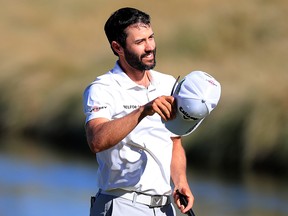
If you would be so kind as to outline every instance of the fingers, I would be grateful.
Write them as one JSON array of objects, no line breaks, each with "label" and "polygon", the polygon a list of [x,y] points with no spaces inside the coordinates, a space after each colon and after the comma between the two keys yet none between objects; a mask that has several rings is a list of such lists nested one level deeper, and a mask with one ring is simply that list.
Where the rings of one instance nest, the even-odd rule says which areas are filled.
[{"label": "fingers", "polygon": [[194,201],[194,196],[190,193],[184,193],[184,191],[181,191],[182,196],[186,196],[185,197],[187,201],[187,203],[185,203],[185,205],[180,201],[180,197],[179,192],[178,194],[175,190],[173,193],[173,195],[174,201],[179,210],[184,214],[192,208]]},{"label": "fingers", "polygon": [[175,114],[174,108],[173,107],[174,97],[170,96],[162,96],[155,99],[152,104],[152,109],[160,115],[162,119],[166,121],[170,119],[174,118]]},{"label": "fingers", "polygon": [[[190,196],[185,196],[187,197],[188,205],[184,208],[180,210],[182,211],[180,212],[185,213],[191,209],[193,205],[194,199],[193,195],[192,197]],[[182,206],[184,207],[183,204]]]}]

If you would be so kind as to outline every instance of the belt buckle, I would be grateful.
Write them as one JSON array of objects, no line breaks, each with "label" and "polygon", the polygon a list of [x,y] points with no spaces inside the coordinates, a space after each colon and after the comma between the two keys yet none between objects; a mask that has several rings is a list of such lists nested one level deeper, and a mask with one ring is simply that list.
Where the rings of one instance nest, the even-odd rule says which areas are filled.
[{"label": "belt buckle", "polygon": [[157,195],[153,195],[152,197],[151,195],[151,200],[150,207],[159,207],[163,205],[162,203],[163,201],[163,197],[165,196]]}]

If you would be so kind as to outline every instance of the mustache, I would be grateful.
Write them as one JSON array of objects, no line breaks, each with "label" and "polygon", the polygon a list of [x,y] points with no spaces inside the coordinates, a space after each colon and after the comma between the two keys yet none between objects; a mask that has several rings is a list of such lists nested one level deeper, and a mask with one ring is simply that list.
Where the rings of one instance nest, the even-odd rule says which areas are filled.
[{"label": "mustache", "polygon": [[152,50],[148,52],[146,52],[146,53],[141,55],[141,58],[143,58],[151,54],[151,52],[154,56],[155,58],[156,50],[155,48],[154,50]]}]

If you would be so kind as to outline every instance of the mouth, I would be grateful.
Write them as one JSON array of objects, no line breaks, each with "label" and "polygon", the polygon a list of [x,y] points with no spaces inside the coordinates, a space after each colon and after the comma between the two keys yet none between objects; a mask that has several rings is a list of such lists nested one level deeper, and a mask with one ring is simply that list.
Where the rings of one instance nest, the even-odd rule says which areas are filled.
[{"label": "mouth", "polygon": [[142,59],[151,60],[155,59],[154,58],[154,54],[152,51],[151,53],[143,55]]}]

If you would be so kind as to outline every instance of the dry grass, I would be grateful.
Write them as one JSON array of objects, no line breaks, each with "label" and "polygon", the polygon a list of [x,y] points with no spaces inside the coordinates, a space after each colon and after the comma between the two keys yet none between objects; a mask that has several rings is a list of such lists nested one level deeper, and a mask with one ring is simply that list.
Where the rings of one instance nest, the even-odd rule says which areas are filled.
[{"label": "dry grass", "polygon": [[[246,143],[253,147],[249,152],[255,153],[264,142],[266,147],[280,142],[279,137],[287,144],[287,125],[287,116],[288,100],[286,95],[288,76],[288,27],[286,23],[288,11],[288,1],[276,0],[230,1],[226,0],[214,1],[210,0],[198,1],[185,0],[181,1],[143,1],[129,0],[125,1],[55,0],[24,0],[16,4],[12,1],[2,1],[0,12],[0,32],[1,36],[0,47],[0,85],[2,92],[0,99],[0,106],[2,126],[6,131],[22,130],[26,127],[41,124],[46,127],[48,122],[64,110],[71,111],[76,120],[75,124],[82,124],[81,94],[86,85],[98,75],[108,70],[113,66],[115,59],[111,52],[103,31],[103,25],[109,15],[119,7],[128,6],[136,7],[150,13],[158,45],[158,61],[156,69],[177,76],[179,73],[182,77],[193,70],[203,70],[215,76],[222,84],[222,99],[214,114],[219,121],[227,113],[243,104],[252,103],[252,109],[247,118],[247,128],[244,134]],[[76,107],[71,108],[67,107],[67,102],[73,100]],[[272,115],[273,121],[269,120]]]}]

